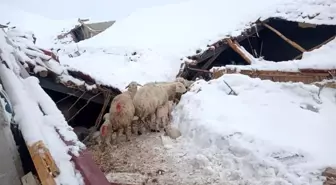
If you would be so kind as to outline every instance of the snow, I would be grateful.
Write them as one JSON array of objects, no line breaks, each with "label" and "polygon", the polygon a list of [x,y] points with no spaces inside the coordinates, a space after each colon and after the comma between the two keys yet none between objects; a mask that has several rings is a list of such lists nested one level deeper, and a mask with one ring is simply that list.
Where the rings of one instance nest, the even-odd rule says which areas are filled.
[{"label": "snow", "polygon": [[[11,5],[3,5],[7,16],[2,17],[2,22],[10,21],[24,30],[29,30],[34,32],[37,38],[37,45],[46,48],[60,48],[60,59],[63,64],[68,65],[70,69],[88,74],[96,80],[98,84],[102,84],[122,89],[131,81],[135,79],[140,83],[145,83],[151,81],[157,81],[172,80],[179,71],[181,58],[192,55],[198,49],[205,50],[207,45],[229,36],[237,36],[259,18],[263,20],[271,17],[280,17],[288,20],[319,24],[336,24],[334,17],[335,7],[334,0],[322,0],[268,1],[264,0],[250,1],[239,0],[227,2],[216,0],[205,1],[199,0],[177,0],[170,4],[146,8],[146,2],[142,5],[134,5],[142,8],[135,11],[128,16],[117,20],[114,25],[95,37],[75,44],[61,45],[54,40],[63,28],[71,29],[78,19],[68,17],[61,20],[51,16],[51,7],[44,10],[35,10],[36,14],[46,15],[46,17],[29,13],[22,10],[13,10],[18,7],[27,11],[41,1],[35,1],[31,3],[5,2]],[[283,63],[270,66],[267,61],[258,61],[255,67],[268,68],[277,68],[295,71],[295,66]],[[102,8],[101,16],[103,17],[104,7],[112,6],[111,2],[101,0],[96,6]],[[239,10],[239,14],[228,11],[223,11],[223,7],[234,10]],[[306,63],[306,67],[315,66],[316,63]],[[166,4],[165,2],[157,3],[152,2],[152,5]],[[19,15],[25,17],[24,21],[18,19]],[[88,11],[83,9],[78,15]],[[42,24],[51,26],[40,28]],[[122,4],[112,4],[117,7]],[[82,8],[86,7],[84,1]],[[331,65],[322,64],[327,67]],[[70,13],[67,10],[64,14]],[[75,57],[70,58],[69,54]],[[94,15],[99,17],[98,13]],[[130,10],[122,10],[125,12]]]},{"label": "snow", "polygon": [[[20,73],[15,54],[18,52],[6,42],[7,38],[5,32],[1,31],[0,40],[0,48],[1,58],[5,61],[7,65],[12,67],[7,68],[5,64],[0,64],[0,79],[7,93],[13,107],[15,114],[14,120],[19,126],[25,141],[28,146],[40,141],[44,143],[49,150],[52,157],[61,171],[60,175],[55,178],[57,184],[68,184],[79,185],[83,184],[83,180],[80,174],[76,173],[73,163],[70,161],[72,157],[68,153],[69,151],[78,156],[78,152],[85,147],[81,142],[79,142],[77,137],[65,120],[65,119],[52,100],[43,90],[39,85],[39,81],[34,77],[29,77],[23,80],[18,74]],[[73,142],[70,146],[67,146],[62,139]]]},{"label": "snow", "polygon": [[[189,152],[202,152],[198,155],[204,155],[211,161],[213,170],[223,174],[233,184],[240,184],[244,182],[250,184],[256,184],[268,182],[271,184],[280,181],[292,184],[321,184],[320,173],[327,166],[336,166],[336,149],[332,145],[336,137],[334,131],[336,129],[334,113],[336,109],[335,98],[335,90],[324,90],[318,99],[318,87],[296,83],[277,83],[269,81],[263,81],[238,74],[231,75],[225,75],[218,79],[207,82],[203,81],[196,82],[188,93],[184,95],[173,113],[174,123],[181,131],[184,139],[192,143]],[[228,95],[230,89],[224,82],[225,80],[238,95]],[[315,107],[309,110],[304,107]]]}]

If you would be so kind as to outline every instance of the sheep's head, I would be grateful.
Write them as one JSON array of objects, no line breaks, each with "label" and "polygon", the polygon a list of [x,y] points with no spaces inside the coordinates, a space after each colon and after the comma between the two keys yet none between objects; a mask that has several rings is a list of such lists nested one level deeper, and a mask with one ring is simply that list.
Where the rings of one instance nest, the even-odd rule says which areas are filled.
[{"label": "sheep's head", "polygon": [[131,82],[130,83],[130,84],[126,86],[126,88],[131,89],[137,89],[137,86],[142,86],[142,85],[134,81],[133,81]]},{"label": "sheep's head", "polygon": [[176,92],[179,93],[183,93],[187,91],[187,90],[184,84],[180,82],[177,82],[175,83],[176,87]]},{"label": "sheep's head", "polygon": [[142,85],[136,82],[133,81],[128,85],[126,87],[130,93],[133,99],[134,96],[137,91],[137,86],[142,86]]}]

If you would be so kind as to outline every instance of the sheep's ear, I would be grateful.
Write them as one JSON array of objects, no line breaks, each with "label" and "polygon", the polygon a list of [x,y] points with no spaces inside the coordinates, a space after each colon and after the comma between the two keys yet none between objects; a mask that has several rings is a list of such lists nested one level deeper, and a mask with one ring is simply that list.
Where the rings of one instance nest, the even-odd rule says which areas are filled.
[{"label": "sheep's ear", "polygon": [[141,84],[137,83],[138,86],[143,86]]},{"label": "sheep's ear", "polygon": [[130,85],[129,83],[125,88],[127,88],[125,89],[129,88],[129,84]]}]

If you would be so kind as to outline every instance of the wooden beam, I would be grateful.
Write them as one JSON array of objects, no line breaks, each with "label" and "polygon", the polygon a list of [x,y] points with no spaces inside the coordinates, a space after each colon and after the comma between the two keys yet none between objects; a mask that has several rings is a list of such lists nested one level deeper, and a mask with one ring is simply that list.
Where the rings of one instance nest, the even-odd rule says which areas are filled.
[{"label": "wooden beam", "polygon": [[[70,95],[77,97],[81,97],[81,96],[83,93],[75,89],[69,88],[61,84],[56,83],[51,80],[52,79],[37,77],[39,79],[40,83],[41,86],[46,89],[62,93]],[[94,102],[103,105],[104,101],[104,96],[101,94],[91,100],[91,102]],[[93,96],[95,95],[95,94],[88,92],[82,96],[83,99],[88,100]]]},{"label": "wooden beam", "polygon": [[[319,48],[324,45],[328,43],[336,38],[336,36],[334,36],[332,37],[318,45],[308,50],[307,52],[309,52]],[[294,60],[298,59],[298,58],[302,57],[303,53],[300,54],[293,59]]]},{"label": "wooden beam", "polygon": [[60,174],[60,170],[59,169],[56,165],[48,149],[47,149],[42,141],[39,141],[31,145],[27,145],[29,152],[33,162],[38,175],[42,185],[56,185],[54,178]]},{"label": "wooden beam", "polygon": [[302,47],[293,41],[286,37],[274,28],[267,24],[268,23],[262,22],[263,25],[272,31],[279,36],[288,43],[292,46],[298,50],[302,52],[306,52],[306,50]]},{"label": "wooden beam", "polygon": [[[222,44],[214,50],[207,50],[195,57],[198,57],[197,61],[197,65],[199,63],[201,63],[210,58],[216,53],[218,52],[222,52],[228,48],[229,46],[226,44]],[[246,38],[251,36],[257,33],[265,28],[262,24],[258,23],[254,24],[256,25],[253,25],[248,29],[243,32],[242,35],[235,37],[235,39],[237,42],[241,42],[246,39]],[[219,42],[212,44],[215,45],[221,41],[217,41]]]},{"label": "wooden beam", "polygon": [[238,54],[249,64],[253,63],[252,62],[249,58],[241,49],[238,45],[237,41],[233,42],[232,40],[228,38],[229,39],[226,39],[228,45]]},{"label": "wooden beam", "polygon": [[[222,52],[223,51],[219,52],[218,52],[211,58],[202,66],[201,70],[206,70],[217,58]],[[201,72],[197,72],[194,76],[192,80],[195,80],[197,77]]]}]

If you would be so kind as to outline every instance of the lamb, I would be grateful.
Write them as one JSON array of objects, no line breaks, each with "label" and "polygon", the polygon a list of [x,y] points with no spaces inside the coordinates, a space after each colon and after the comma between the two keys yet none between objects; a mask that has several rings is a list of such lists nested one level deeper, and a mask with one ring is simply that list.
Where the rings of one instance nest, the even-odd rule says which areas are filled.
[{"label": "lamb", "polygon": [[97,144],[101,145],[103,141],[105,143],[103,144],[110,145],[110,143],[109,139],[111,139],[112,132],[111,129],[112,128],[109,119],[110,121],[110,118],[109,113],[106,113],[103,117],[104,122],[101,126],[99,131],[100,135],[99,143]]},{"label": "lamb", "polygon": [[171,120],[171,114],[173,103],[173,101],[167,101],[163,106],[159,106],[156,111],[156,130],[159,130],[159,127],[164,128],[166,128],[169,123]]},{"label": "lamb", "polygon": [[[119,144],[120,133],[125,132],[127,142],[128,141],[130,141],[128,129],[132,124],[132,122],[134,119],[135,112],[135,108],[133,104],[133,98],[135,95],[137,91],[137,86],[141,85],[135,82],[131,82],[126,88],[128,88],[128,90],[118,95],[112,100],[109,112],[110,116],[109,117],[109,121],[111,125],[111,132],[116,132],[116,137],[115,142]],[[112,141],[112,133],[110,137]]]},{"label": "lamb", "polygon": [[[155,112],[158,107],[163,105],[170,100],[174,99],[177,92],[182,93],[186,91],[186,89],[182,83],[178,82],[170,82],[172,83],[160,84],[162,85],[149,84],[145,85],[141,88],[138,91],[135,95],[133,101],[135,108],[135,115],[139,117],[140,125],[138,126],[144,125],[149,129],[151,129],[151,124],[155,122],[156,118]],[[146,125],[146,120],[150,115],[150,123]],[[140,131],[139,134],[141,134]]]}]

